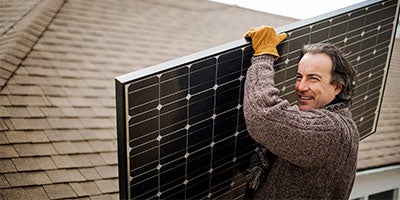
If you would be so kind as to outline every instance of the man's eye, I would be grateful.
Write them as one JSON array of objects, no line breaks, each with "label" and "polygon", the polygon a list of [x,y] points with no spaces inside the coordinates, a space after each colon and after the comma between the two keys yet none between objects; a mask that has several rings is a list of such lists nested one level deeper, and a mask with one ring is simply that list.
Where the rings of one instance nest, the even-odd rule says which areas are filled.
[{"label": "man's eye", "polygon": [[315,77],[314,77],[309,78],[313,81],[319,81],[319,78]]}]

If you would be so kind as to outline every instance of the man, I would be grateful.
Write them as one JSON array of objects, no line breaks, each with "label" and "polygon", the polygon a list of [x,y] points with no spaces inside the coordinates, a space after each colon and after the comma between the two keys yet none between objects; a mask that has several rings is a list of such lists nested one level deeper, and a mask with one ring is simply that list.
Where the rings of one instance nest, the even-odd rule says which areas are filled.
[{"label": "man", "polygon": [[[264,26],[253,29],[246,33],[245,38],[251,38],[254,54],[252,60],[252,66],[248,69],[245,86],[244,101],[244,113],[249,133],[261,146],[253,167],[258,168],[266,178],[253,185],[255,199],[348,199],[352,189],[356,171],[357,153],[358,149],[359,133],[348,108],[351,104],[351,96],[353,92],[356,74],[351,64],[346,59],[340,50],[331,44],[316,44],[306,45],[303,50],[303,55],[299,63],[295,87],[299,105],[291,106],[288,101],[280,99],[278,95],[279,91],[274,85],[273,76],[274,76],[273,63],[279,56],[276,47],[280,42],[286,38],[286,34],[276,34],[273,27]],[[276,156],[272,165],[269,159],[268,150]],[[253,177],[250,181],[258,180]],[[251,173],[258,170],[250,170]]]}]

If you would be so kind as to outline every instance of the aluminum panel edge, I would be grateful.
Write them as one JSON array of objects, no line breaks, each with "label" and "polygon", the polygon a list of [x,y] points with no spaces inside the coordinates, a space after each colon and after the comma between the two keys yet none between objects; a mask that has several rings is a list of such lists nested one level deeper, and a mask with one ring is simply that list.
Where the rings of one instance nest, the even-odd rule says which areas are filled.
[{"label": "aluminum panel edge", "polygon": [[[126,127],[127,129],[126,120],[126,104],[125,85],[116,79],[115,82],[116,104],[116,114],[117,136],[118,162],[118,166],[119,188],[119,193],[120,199],[130,199],[129,194],[130,193],[129,186],[129,182],[128,177],[130,177],[129,172],[129,166],[128,164],[129,160],[127,148],[128,148],[127,143],[127,134]],[[122,186],[127,186],[125,187]]]},{"label": "aluminum panel edge", "polygon": [[396,34],[397,28],[399,21],[399,15],[400,3],[398,0],[397,2],[397,6],[395,16],[395,21],[393,22],[393,26],[391,38],[389,46],[389,51],[386,60],[387,60],[386,64],[384,68],[386,69],[384,73],[384,77],[382,81],[382,88],[381,86],[379,101],[377,105],[376,114],[377,112],[376,117],[374,120],[374,125],[372,131],[368,134],[364,135],[360,137],[360,141],[371,135],[376,132],[380,114],[379,115],[382,105],[382,103],[386,86],[387,79],[389,72],[391,59],[393,51],[394,45],[394,43],[396,39]]}]

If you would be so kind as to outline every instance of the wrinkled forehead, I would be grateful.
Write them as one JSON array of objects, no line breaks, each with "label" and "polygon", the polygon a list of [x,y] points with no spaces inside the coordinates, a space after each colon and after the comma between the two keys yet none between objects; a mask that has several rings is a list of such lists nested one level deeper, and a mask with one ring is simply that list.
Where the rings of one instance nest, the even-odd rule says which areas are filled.
[{"label": "wrinkled forehead", "polygon": [[303,76],[313,74],[317,74],[322,77],[328,76],[326,77],[330,78],[331,77],[332,67],[333,67],[333,63],[330,57],[326,54],[320,53],[316,54],[306,53],[301,59],[299,62],[298,67],[298,73],[302,74]]}]

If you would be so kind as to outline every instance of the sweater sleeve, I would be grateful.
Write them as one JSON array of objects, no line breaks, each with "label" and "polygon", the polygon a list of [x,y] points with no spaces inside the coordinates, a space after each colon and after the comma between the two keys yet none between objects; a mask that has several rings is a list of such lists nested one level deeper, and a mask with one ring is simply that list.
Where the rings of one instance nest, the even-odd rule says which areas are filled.
[{"label": "sweater sleeve", "polygon": [[252,138],[278,156],[296,165],[303,167],[322,166],[326,161],[330,159],[334,160],[337,152],[344,150],[339,134],[343,133],[343,126],[340,121],[340,116],[324,109],[314,109],[307,111],[300,111],[297,106],[290,106],[288,101],[282,100],[279,96],[279,91],[274,85],[274,73],[273,64],[274,60],[273,56],[267,55],[257,56],[252,58],[252,66],[248,69],[246,78],[243,105],[247,129]]}]

